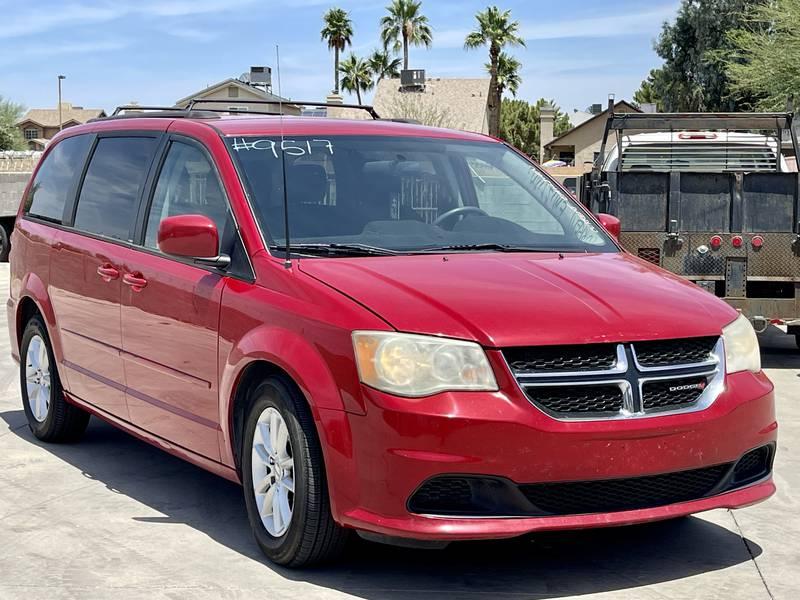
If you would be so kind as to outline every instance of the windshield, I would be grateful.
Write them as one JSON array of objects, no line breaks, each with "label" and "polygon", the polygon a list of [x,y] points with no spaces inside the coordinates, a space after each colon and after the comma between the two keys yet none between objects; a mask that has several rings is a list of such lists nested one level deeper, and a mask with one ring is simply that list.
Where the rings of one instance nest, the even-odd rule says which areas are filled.
[{"label": "windshield", "polygon": [[388,254],[431,251],[506,251],[615,252],[618,248],[572,199],[517,153],[498,143],[403,137],[333,136],[329,138],[297,137],[281,141],[279,137],[231,137],[226,140],[246,183],[256,216],[271,248],[276,251],[285,245],[284,176],[281,163],[284,159],[291,249],[318,255],[323,248],[326,254]]}]

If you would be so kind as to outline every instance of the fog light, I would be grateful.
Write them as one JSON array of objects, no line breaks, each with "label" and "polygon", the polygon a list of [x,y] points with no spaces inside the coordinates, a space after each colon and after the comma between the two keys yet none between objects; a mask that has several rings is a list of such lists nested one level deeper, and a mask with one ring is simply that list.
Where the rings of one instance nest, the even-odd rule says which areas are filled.
[{"label": "fog light", "polygon": [[734,248],[741,248],[743,244],[743,238],[740,236],[734,236],[731,241],[732,244]]}]

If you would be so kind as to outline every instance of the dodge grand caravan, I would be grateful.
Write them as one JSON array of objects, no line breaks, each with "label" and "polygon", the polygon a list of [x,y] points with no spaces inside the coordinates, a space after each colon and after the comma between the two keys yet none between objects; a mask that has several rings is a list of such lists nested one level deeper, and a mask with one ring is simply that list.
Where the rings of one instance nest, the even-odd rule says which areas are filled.
[{"label": "dodge grand caravan", "polygon": [[777,432],[772,385],[761,369],[757,339],[749,321],[711,294],[625,252],[618,246],[619,221],[590,214],[519,152],[487,136],[401,123],[265,116],[226,116],[204,110],[117,116],[70,128],[54,139],[27,188],[13,235],[8,319],[27,418],[35,437],[48,442],[76,441],[93,415],[216,474],[240,483],[257,544],[276,563],[300,567],[335,555],[352,531],[378,542],[439,546],[457,540],[513,537],[536,531],[630,524],[758,503],[775,492],[771,473]]}]

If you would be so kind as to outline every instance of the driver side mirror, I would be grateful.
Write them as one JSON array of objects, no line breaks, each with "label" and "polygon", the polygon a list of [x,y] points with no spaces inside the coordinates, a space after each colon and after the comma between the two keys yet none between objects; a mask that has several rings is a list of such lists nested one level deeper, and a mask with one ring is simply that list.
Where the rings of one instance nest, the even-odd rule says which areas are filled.
[{"label": "driver side mirror", "polygon": [[197,214],[188,214],[163,218],[159,225],[157,239],[159,249],[166,254],[174,256],[194,259],[196,263],[220,267],[228,266],[230,258],[219,254],[219,233],[214,222],[206,216]]},{"label": "driver side mirror", "polygon": [[619,241],[621,230],[621,221],[616,217],[606,213],[598,213],[596,216],[599,221],[606,231],[613,236],[615,240]]}]

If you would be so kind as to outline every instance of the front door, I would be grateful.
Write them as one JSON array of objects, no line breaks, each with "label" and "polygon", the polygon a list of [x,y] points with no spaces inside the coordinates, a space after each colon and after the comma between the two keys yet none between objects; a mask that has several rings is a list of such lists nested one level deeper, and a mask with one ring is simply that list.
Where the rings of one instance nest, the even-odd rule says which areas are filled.
[{"label": "front door", "polygon": [[158,137],[126,137],[115,136],[98,138],[78,195],[77,206],[68,208],[73,214],[68,215],[64,224],[73,227],[59,231],[54,242],[50,265],[50,293],[61,335],[67,388],[70,393],[108,413],[127,420],[123,363],[120,355],[122,343],[120,313],[121,285],[125,258],[130,252],[127,246],[134,228],[140,195],[157,145]]},{"label": "front door", "polygon": [[169,145],[148,206],[145,210],[140,228],[141,245],[125,264],[125,275],[122,279],[122,318],[123,358],[127,384],[127,399],[131,420],[140,427],[185,448],[214,460],[219,460],[218,436],[220,429],[218,393],[218,332],[220,301],[226,278],[221,272],[160,253],[157,242],[158,226],[163,218],[184,214],[203,214],[216,222],[222,240],[234,229],[220,181],[210,159],[202,147],[191,142],[173,139]]}]

